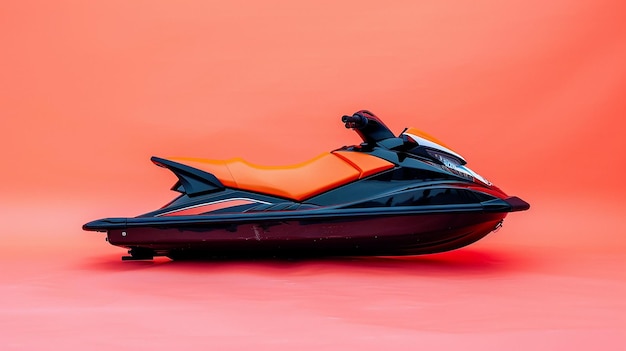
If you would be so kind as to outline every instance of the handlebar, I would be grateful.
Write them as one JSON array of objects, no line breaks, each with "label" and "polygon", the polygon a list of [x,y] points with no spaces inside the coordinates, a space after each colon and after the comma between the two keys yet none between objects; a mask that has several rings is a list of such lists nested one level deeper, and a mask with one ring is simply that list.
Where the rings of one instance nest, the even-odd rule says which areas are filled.
[{"label": "handlebar", "polygon": [[365,143],[375,144],[382,140],[395,137],[393,133],[389,129],[379,118],[372,113],[366,110],[362,110],[355,113],[351,116],[346,115],[342,116],[342,121],[347,129],[354,129],[361,137]]},{"label": "handlebar", "polygon": [[357,113],[356,113],[352,116],[348,116],[346,115],[342,116],[342,122],[345,123],[345,127],[349,129],[361,129],[365,127],[367,125],[368,121],[367,117],[364,116]]}]

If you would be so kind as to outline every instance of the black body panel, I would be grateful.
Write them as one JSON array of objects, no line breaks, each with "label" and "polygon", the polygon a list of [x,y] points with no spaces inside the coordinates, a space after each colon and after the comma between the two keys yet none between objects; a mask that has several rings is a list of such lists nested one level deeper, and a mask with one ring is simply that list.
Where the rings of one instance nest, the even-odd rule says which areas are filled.
[{"label": "black body panel", "polygon": [[170,170],[178,177],[179,181],[172,189],[173,190],[184,192],[190,196],[194,196],[225,189],[224,185],[212,174],[175,162],[153,156],[151,159],[152,162],[159,166]]}]

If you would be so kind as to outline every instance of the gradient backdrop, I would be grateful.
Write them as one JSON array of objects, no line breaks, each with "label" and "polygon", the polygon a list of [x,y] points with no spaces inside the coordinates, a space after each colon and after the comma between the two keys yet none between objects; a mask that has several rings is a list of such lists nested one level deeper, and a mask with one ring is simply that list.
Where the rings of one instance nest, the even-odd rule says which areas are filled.
[{"label": "gradient backdrop", "polygon": [[[623,350],[626,344],[626,231],[623,180],[626,149],[626,4],[622,1],[277,1],[23,1],[0,3],[0,161],[0,268],[0,350],[90,349],[240,349],[244,350],[411,349]],[[123,250],[105,244],[103,234],[83,232],[80,225],[94,218],[137,215],[160,206],[176,195],[168,190],[176,178],[148,162],[150,156],[242,157],[254,163],[276,165],[300,162],[337,147],[358,142],[356,134],[343,128],[339,116],[365,108],[379,115],[396,132],[409,125],[428,131],[464,154],[472,168],[508,192],[532,203],[531,211],[510,215],[502,230],[469,247],[449,253],[419,257],[317,260],[178,263],[159,258],[153,262],[120,262]]]}]

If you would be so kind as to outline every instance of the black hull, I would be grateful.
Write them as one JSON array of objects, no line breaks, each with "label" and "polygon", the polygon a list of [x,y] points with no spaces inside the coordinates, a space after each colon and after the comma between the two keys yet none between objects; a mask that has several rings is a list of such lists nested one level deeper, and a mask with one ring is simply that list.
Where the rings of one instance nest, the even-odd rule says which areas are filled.
[{"label": "black hull", "polygon": [[108,241],[113,245],[131,249],[131,259],[148,259],[154,256],[166,256],[176,259],[207,257],[270,256],[296,257],[307,256],[350,255],[356,256],[371,255],[415,255],[448,251],[468,245],[480,239],[498,227],[507,214],[499,212],[470,211],[450,213],[395,214],[372,216],[341,216],[333,218],[282,218],[237,222],[222,221],[222,222],[195,220],[191,221],[159,221],[135,218],[92,221],[91,228],[99,224],[101,231],[105,221],[118,221],[117,225],[110,224],[107,230]]}]

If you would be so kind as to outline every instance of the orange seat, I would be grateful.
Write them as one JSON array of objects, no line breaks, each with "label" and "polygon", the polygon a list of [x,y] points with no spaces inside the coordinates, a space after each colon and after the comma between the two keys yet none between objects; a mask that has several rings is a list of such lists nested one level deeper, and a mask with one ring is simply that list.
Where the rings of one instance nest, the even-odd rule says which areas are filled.
[{"label": "orange seat", "polygon": [[349,163],[354,167],[360,171],[360,179],[380,172],[384,170],[392,168],[394,165],[386,160],[367,154],[359,152],[345,151],[334,151],[333,154],[341,158],[345,161]]},{"label": "orange seat", "polygon": [[287,166],[260,166],[251,164],[241,159],[222,160],[211,160],[192,158],[171,158],[172,161],[178,162],[213,174],[227,187],[272,195],[299,201],[306,199],[352,181],[368,176],[393,167],[392,163],[370,155],[356,152],[337,151],[332,153],[325,153],[313,159],[303,163]]}]

